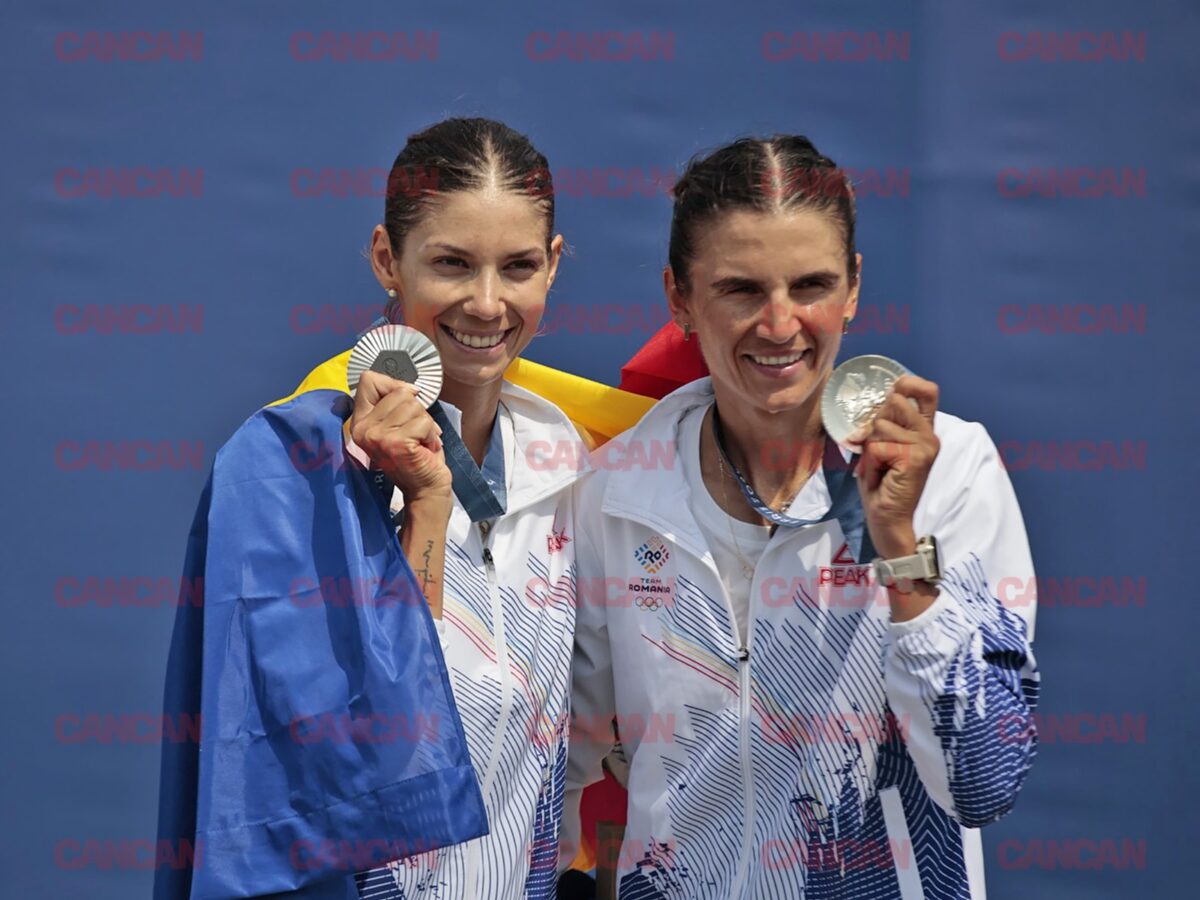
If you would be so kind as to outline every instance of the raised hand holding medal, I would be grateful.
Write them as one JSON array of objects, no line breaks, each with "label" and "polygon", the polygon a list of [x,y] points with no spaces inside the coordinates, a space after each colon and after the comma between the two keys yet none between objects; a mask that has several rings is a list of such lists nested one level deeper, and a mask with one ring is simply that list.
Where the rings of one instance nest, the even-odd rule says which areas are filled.
[{"label": "raised hand holding medal", "polygon": [[348,385],[355,393],[354,409],[350,422],[350,436],[399,489],[407,505],[429,499],[452,504],[452,475],[443,453],[442,429],[426,409],[437,400],[442,380],[442,366],[435,347],[422,333],[406,326],[390,324],[371,330],[356,343],[347,368]]},{"label": "raised hand holding medal", "polygon": [[862,356],[849,359],[835,369],[825,387],[822,398],[822,420],[827,433],[846,448],[862,451],[855,468],[866,521],[876,549],[884,559],[913,554],[917,539],[913,529],[913,516],[940,445],[932,425],[938,402],[938,385],[912,374],[899,363],[882,356]]}]

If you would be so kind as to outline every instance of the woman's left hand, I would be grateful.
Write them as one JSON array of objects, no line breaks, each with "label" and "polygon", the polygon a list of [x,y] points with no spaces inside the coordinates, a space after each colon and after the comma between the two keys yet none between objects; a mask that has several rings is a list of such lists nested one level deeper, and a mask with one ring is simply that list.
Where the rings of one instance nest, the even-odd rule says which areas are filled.
[{"label": "woman's left hand", "polygon": [[913,516],[940,445],[932,427],[938,401],[938,385],[913,375],[905,375],[896,381],[890,394],[869,425],[851,435],[845,443],[862,445],[862,455],[855,470],[867,526],[873,543],[880,557],[887,559],[910,555],[916,551],[916,537],[913,524]]}]

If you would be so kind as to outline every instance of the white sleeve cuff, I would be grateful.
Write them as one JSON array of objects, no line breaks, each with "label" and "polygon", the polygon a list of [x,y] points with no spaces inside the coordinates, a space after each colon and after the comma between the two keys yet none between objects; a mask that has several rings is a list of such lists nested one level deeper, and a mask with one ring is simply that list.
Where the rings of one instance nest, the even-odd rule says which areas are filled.
[{"label": "white sleeve cuff", "polygon": [[893,639],[897,639],[913,632],[924,629],[946,609],[952,602],[947,591],[939,588],[938,595],[932,604],[914,618],[900,622],[889,621],[888,630]]}]

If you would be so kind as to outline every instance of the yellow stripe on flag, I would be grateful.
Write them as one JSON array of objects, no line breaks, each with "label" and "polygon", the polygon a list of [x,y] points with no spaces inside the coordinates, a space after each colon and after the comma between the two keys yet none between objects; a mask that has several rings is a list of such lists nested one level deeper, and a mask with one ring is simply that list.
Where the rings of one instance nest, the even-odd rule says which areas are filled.
[{"label": "yellow stripe on flag", "polygon": [[[652,398],[641,396],[526,360],[518,359],[511,364],[505,374],[509,381],[557,405],[577,427],[585,430],[595,444],[601,444],[634,425],[655,402]],[[349,393],[346,374],[351,351],[348,350],[324,362],[311,371],[293,393],[268,405],[273,406],[288,402],[303,393],[315,390],[328,389]]]}]

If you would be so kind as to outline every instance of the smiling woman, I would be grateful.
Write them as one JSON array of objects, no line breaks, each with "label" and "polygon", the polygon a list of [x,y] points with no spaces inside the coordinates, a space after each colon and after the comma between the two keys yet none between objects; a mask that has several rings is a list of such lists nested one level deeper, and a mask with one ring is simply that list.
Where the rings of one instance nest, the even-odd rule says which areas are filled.
[{"label": "smiling woman", "polygon": [[450,120],[411,137],[393,165],[389,183],[417,184],[405,174],[416,171],[426,175],[425,190],[389,191],[383,223],[372,234],[371,262],[378,279],[391,298],[387,317],[414,327],[430,338],[442,356],[445,381],[442,397],[464,412],[464,438],[477,462],[482,460],[484,440],[492,422],[504,372],[530,342],[538,327],[562,252],[563,236],[553,236],[554,198],[546,183],[549,163],[523,136],[496,123],[480,124],[483,120]]},{"label": "smiling woman", "polygon": [[[572,511],[566,489],[579,474],[578,468],[531,466],[527,450],[540,442],[558,446],[578,439],[568,418],[554,405],[505,381],[505,373],[537,332],[562,252],[563,236],[554,234],[554,200],[544,181],[550,165],[524,136],[495,121],[453,118],[412,136],[394,163],[388,184],[408,184],[409,190],[389,191],[383,222],[373,230],[370,257],[374,273],[390,298],[386,316],[421,331],[436,346],[444,370],[440,403],[495,495],[503,515],[475,522],[464,507],[443,455],[441,430],[401,384],[374,373],[363,374],[350,424],[350,436],[397,485],[392,508],[404,510],[399,542],[414,566],[439,629],[451,685],[488,814],[489,836],[361,873],[358,889],[373,900],[412,897],[435,888],[443,898],[552,897],[566,743],[567,673],[575,620],[569,597],[574,556]],[[526,601],[525,586],[533,571],[558,588],[533,607]]]},{"label": "smiling woman", "polygon": [[[204,606],[181,608],[168,678],[168,713],[203,713],[201,747],[173,745],[164,752],[161,833],[169,840],[204,842],[204,866],[159,872],[157,898],[276,895],[348,898],[552,898],[566,755],[567,692],[574,625],[574,515],[569,488],[585,466],[539,463],[538,448],[576,447],[581,435],[557,405],[505,379],[538,328],[564,243],[555,233],[548,163],[524,136],[493,120],[452,118],[410,137],[391,171],[383,218],[372,234],[370,265],[389,298],[387,316],[422,332],[437,347],[444,374],[440,397],[428,411],[404,382],[367,370],[347,397],[347,352],[317,367],[296,393],[255,413],[218,454],[189,549],[189,569],[204,580]],[[382,497],[370,465],[391,480]],[[422,728],[380,728],[387,722],[421,722]]]},{"label": "smiling woman", "polygon": [[[627,825],[618,865],[619,897],[854,898],[983,897],[979,828],[1009,811],[1034,756],[1038,676],[1030,647],[1033,609],[1010,611],[997,599],[997,583],[1015,572],[1033,576],[1023,521],[995,447],[982,427],[937,411],[938,385],[910,375],[898,379],[870,426],[845,438],[861,455],[837,445],[824,430],[819,401],[860,298],[863,258],[856,250],[854,193],[846,175],[802,136],[740,140],[692,163],[677,183],[665,288],[669,309],[686,336],[695,335],[710,375],[663,397],[620,442],[676,441],[678,465],[651,472],[599,466],[576,487],[578,583],[616,584],[631,592],[654,592],[657,604],[580,603],[571,695],[573,722],[564,833],[574,832],[576,788],[595,782],[616,738],[629,767]],[[673,723],[660,740],[597,726],[639,718]],[[1002,739],[1000,724],[1019,723],[1015,738]],[[900,566],[911,566],[909,579],[892,577]]]}]

